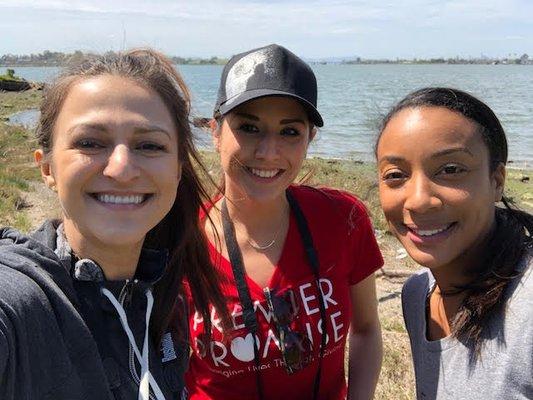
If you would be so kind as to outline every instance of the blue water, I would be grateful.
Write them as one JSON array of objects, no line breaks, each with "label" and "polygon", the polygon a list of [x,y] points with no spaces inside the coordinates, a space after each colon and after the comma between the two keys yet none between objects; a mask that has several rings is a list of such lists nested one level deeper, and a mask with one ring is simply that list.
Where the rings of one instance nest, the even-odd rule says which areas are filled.
[{"label": "blue water", "polygon": [[[385,114],[390,106],[411,91],[426,86],[442,85],[456,87],[470,92],[485,101],[497,114],[507,132],[510,150],[510,159],[514,161],[516,166],[533,164],[533,66],[509,65],[313,65],[319,87],[318,107],[326,123],[308,152],[312,155],[337,158],[367,160],[372,159],[372,148],[381,116]],[[193,97],[193,116],[211,116],[222,66],[177,66],[191,90]],[[48,67],[15,67],[17,75],[30,80],[49,81],[60,72],[60,68]],[[201,142],[208,141],[209,134],[196,130]],[[5,73],[0,67],[0,73]]]}]

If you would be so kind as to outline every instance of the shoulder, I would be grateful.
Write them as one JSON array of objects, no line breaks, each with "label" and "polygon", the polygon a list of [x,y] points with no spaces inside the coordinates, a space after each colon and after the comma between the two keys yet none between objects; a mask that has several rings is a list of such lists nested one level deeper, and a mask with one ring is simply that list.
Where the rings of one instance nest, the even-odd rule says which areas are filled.
[{"label": "shoulder", "polygon": [[15,327],[16,330],[25,325],[31,328],[37,326],[43,327],[43,324],[35,325],[36,321],[49,321],[56,318],[47,295],[41,286],[31,277],[18,270],[8,267],[0,262],[0,319],[3,327]]},{"label": "shoulder", "polygon": [[416,326],[423,318],[427,295],[434,281],[430,271],[427,268],[423,268],[410,277],[403,285],[401,297],[402,313],[406,328],[410,336],[417,332]]},{"label": "shoulder", "polygon": [[404,284],[402,288],[402,302],[404,305],[408,303],[425,297],[434,283],[434,279],[429,269],[425,268],[422,268],[410,277]]},{"label": "shoulder", "polygon": [[[531,306],[533,306],[533,252],[529,251],[520,264],[518,269],[520,273],[509,286],[509,294],[511,302],[527,302]],[[529,309],[533,311],[533,308]]]},{"label": "shoulder", "polygon": [[[14,279],[13,287],[16,288],[21,285],[26,285],[25,291],[29,293],[29,287],[35,287],[34,292],[42,293],[48,298],[60,299],[65,302],[64,294],[71,302],[75,302],[75,296],[71,278],[68,270],[64,267],[52,248],[43,243],[40,239],[45,238],[37,238],[19,233],[15,230],[7,228],[0,230],[0,268],[3,279]],[[19,289],[19,293],[27,294]]]}]

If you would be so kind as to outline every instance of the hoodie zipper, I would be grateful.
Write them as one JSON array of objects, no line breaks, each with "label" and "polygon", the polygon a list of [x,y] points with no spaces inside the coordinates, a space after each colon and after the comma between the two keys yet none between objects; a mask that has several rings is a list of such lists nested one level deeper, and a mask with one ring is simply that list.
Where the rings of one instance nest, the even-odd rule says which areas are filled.
[{"label": "hoodie zipper", "polygon": [[[119,295],[119,301],[123,308],[125,304],[129,306],[133,292],[133,287],[137,282],[137,280],[131,281],[126,279],[126,282],[122,289]],[[131,344],[129,344],[129,367],[130,373],[133,379],[137,386],[140,384],[140,378],[136,369],[135,364],[135,360],[133,348]],[[156,400],[152,393],[151,387],[149,395],[150,400]]]}]

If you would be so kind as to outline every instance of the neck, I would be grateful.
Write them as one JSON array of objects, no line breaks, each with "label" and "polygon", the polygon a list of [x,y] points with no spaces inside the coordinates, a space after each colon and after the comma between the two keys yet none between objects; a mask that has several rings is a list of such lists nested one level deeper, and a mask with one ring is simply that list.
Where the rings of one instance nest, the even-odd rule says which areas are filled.
[{"label": "neck", "polygon": [[81,234],[69,220],[64,220],[64,227],[67,240],[74,253],[80,258],[88,258],[96,262],[102,269],[107,280],[116,280],[129,279],[133,277],[136,270],[142,247],[142,241],[133,245],[120,245],[106,244],[94,237],[86,237]]},{"label": "neck", "polygon": [[260,202],[247,199],[242,199],[234,200],[230,197],[226,197],[225,201],[227,206],[229,215],[234,223],[248,227],[261,226],[265,227],[277,225],[279,224],[279,216],[285,216],[285,211],[289,208],[288,202],[284,194],[270,201]]},{"label": "neck", "polygon": [[484,259],[484,255],[487,254],[487,248],[490,236],[490,230],[484,235],[480,239],[469,247],[466,251],[450,263],[431,270],[435,278],[437,285],[443,293],[469,283],[476,277],[480,269],[486,261]]},{"label": "neck", "polygon": [[218,233],[223,231],[220,211],[222,202],[225,198],[229,216],[235,227],[237,241],[242,249],[249,249],[253,248],[262,252],[267,251],[279,250],[285,239],[289,224],[289,206],[284,193],[278,197],[267,202],[265,201],[258,202],[245,198],[236,199],[228,196],[219,200],[215,212],[212,216],[216,222]]},{"label": "neck", "polygon": [[436,286],[438,287],[440,292],[446,293],[455,290],[459,286],[463,285],[469,282],[468,277],[460,271],[457,271],[451,268],[442,267],[431,271],[434,277],[436,282]]}]

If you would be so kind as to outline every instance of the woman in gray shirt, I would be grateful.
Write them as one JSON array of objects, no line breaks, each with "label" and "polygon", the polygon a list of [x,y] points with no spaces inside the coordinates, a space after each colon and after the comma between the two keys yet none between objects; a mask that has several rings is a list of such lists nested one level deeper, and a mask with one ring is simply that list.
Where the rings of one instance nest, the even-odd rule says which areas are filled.
[{"label": "woman in gray shirt", "polygon": [[426,88],[412,93],[398,103],[385,118],[376,146],[381,204],[391,231],[400,241],[413,259],[425,268],[406,282],[402,295],[404,316],[412,347],[418,399],[533,399],[533,279],[531,275],[533,216],[512,207],[503,195],[507,157],[507,143],[503,128],[491,109],[481,101],[460,90],[445,88]]}]

